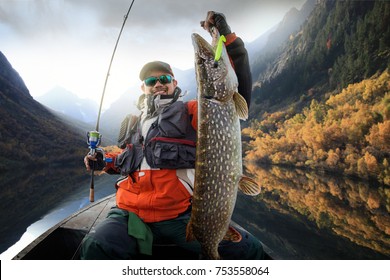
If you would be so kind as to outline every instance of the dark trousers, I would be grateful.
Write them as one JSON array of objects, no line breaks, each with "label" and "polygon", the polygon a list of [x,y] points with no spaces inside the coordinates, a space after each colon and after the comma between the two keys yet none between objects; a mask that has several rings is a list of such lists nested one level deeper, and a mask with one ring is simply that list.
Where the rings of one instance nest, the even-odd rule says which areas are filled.
[{"label": "dark trousers", "polygon": [[[128,235],[128,220],[125,214],[122,216],[115,215],[110,217],[110,213],[107,218],[98,225],[95,230],[91,231],[84,239],[81,250],[81,259],[109,259],[113,260],[126,259],[141,259],[146,257],[140,255],[137,246],[137,240],[133,237]],[[175,219],[159,222],[151,223],[147,223],[153,234],[153,244],[174,244],[182,249],[187,250],[189,255],[195,256],[199,259],[201,255],[201,247],[199,242],[196,241],[186,242],[186,227],[191,214],[186,214]],[[261,242],[252,235],[240,227],[234,227],[242,236],[241,241],[235,242],[222,240],[219,245],[219,252],[222,259],[264,259],[264,251]],[[167,256],[171,253],[169,247],[167,247]]]}]

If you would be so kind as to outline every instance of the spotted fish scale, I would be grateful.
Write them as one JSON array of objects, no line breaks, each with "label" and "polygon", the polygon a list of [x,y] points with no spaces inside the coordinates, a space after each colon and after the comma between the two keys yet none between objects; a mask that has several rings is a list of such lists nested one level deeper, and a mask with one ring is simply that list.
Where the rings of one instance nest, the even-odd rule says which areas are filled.
[{"label": "spotted fish scale", "polygon": [[[198,90],[198,116],[197,147],[195,173],[195,185],[193,198],[191,218],[187,228],[187,240],[198,240],[201,244],[203,257],[210,259],[219,259],[218,245],[227,233],[236,201],[238,186],[247,194],[254,195],[258,193],[258,186],[254,181],[242,175],[242,159],[240,118],[246,119],[248,109],[244,98],[237,93],[238,81],[224,47],[219,61],[215,64],[214,57],[214,48],[198,34],[193,34],[192,39],[195,52],[195,66]],[[218,40],[219,34],[214,34],[214,43]]]}]

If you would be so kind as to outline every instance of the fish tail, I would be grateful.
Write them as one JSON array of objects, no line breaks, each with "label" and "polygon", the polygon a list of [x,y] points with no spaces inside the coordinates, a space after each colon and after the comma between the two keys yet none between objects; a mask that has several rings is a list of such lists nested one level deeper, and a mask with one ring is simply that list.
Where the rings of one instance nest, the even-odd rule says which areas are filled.
[{"label": "fish tail", "polygon": [[200,259],[203,260],[220,260],[221,258],[221,257],[218,251],[218,246],[215,248],[208,247],[202,246],[202,250],[200,255]]}]

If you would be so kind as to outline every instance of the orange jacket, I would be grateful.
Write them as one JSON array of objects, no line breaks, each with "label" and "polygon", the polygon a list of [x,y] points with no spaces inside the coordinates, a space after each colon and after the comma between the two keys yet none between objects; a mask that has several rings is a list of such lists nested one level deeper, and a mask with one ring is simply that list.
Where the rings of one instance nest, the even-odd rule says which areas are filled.
[{"label": "orange jacket", "polygon": [[[177,170],[171,169],[151,169],[136,171],[126,177],[123,177],[117,181],[116,203],[119,208],[127,210],[136,214],[145,222],[155,222],[167,220],[175,218],[180,214],[186,211],[191,204],[190,200],[192,195],[191,189],[193,183],[178,177]],[[187,103],[188,112],[192,117],[191,124],[195,130],[197,127],[197,103],[195,100]],[[114,159],[119,154],[107,153],[105,158],[113,158],[112,163],[107,163],[105,170],[111,169],[115,171],[114,163]]]}]

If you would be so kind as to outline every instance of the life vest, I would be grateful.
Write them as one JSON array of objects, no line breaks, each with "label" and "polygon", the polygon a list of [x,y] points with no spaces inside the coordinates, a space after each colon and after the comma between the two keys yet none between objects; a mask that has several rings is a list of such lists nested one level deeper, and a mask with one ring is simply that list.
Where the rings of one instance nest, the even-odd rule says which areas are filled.
[{"label": "life vest", "polygon": [[122,175],[128,175],[137,170],[144,156],[148,164],[152,168],[176,169],[187,168],[195,168],[196,140],[196,132],[191,123],[191,119],[186,104],[181,101],[177,101],[169,106],[165,107],[152,124],[149,129],[145,139],[143,139],[140,130],[140,117],[131,133],[125,149],[115,160],[115,167],[119,169]]},{"label": "life vest", "polygon": [[[120,155],[106,154],[106,157],[114,158],[115,165],[107,166],[121,172],[123,176],[116,183],[117,188],[116,201],[119,208],[127,210],[136,214],[145,222],[156,222],[175,218],[180,214],[188,210],[191,203],[193,179],[182,179],[187,176],[191,178],[191,175],[177,176],[181,174],[194,173],[196,133],[194,128],[197,118],[196,112],[197,108],[196,100],[185,103],[181,101],[176,101],[169,106],[165,107],[150,127],[144,140],[139,129],[139,120],[124,151]],[[140,169],[140,163],[144,157],[151,169]]]}]

